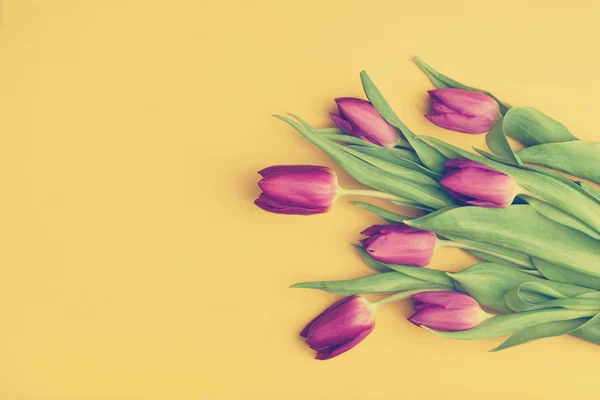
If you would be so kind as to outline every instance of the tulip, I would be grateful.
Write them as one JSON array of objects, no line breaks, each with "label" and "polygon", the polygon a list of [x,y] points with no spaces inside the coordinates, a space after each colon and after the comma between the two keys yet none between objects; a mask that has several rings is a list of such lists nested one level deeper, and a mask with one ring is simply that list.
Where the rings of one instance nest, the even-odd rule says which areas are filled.
[{"label": "tulip", "polygon": [[438,291],[434,292],[422,292],[411,296],[415,303],[414,307],[415,311],[413,315],[408,320],[417,326],[424,326],[436,330],[446,332],[468,330],[478,325],[491,316],[482,310],[476,300],[465,294],[456,292],[444,291]]},{"label": "tulip", "polygon": [[258,207],[274,213],[287,214],[309,215],[327,212],[331,207],[336,199],[339,188],[337,178],[334,172],[327,167],[317,166],[272,166],[258,172],[263,178],[258,184],[263,192],[255,202]]},{"label": "tulip", "polygon": [[395,224],[391,225],[374,225],[360,233],[369,237],[360,241],[373,259],[384,263],[423,266],[428,265],[433,255],[436,245],[437,239],[434,233],[400,224]]},{"label": "tulip", "polygon": [[316,360],[326,360],[337,356],[353,348],[368,336],[374,328],[375,318],[375,307],[362,296],[355,295],[344,298],[332,305],[307,324],[300,334],[311,348],[317,351]]},{"label": "tulip", "polygon": [[347,134],[381,146],[391,148],[397,145],[401,138],[399,130],[392,126],[382,117],[371,103],[362,99],[352,98],[338,98],[334,100],[338,106],[339,114],[332,113],[330,114],[335,124]]},{"label": "tulip", "polygon": [[450,195],[468,204],[477,206],[493,208],[504,208],[510,205],[519,193],[520,186],[508,175],[503,173],[483,164],[467,159],[455,159],[447,162],[445,166],[447,169],[444,178],[440,180],[440,183]]},{"label": "tulip", "polygon": [[442,88],[429,91],[433,113],[424,116],[436,125],[446,129],[467,133],[483,133],[491,130],[499,115],[499,106],[497,101],[493,98],[485,94],[468,90],[452,88]]}]

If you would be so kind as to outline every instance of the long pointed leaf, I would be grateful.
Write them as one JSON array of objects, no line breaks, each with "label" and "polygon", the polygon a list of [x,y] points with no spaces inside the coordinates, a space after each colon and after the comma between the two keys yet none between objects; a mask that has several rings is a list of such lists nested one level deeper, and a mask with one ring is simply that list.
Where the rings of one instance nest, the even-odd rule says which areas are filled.
[{"label": "long pointed leaf", "polygon": [[550,322],[519,330],[513,334],[505,341],[501,345],[489,351],[495,352],[514,347],[538,339],[559,336],[571,333],[572,332],[579,328],[589,320],[589,318],[578,318],[578,319]]},{"label": "long pointed leaf", "polygon": [[528,205],[514,205],[504,209],[497,209],[477,207],[460,207],[451,209],[433,216],[429,215],[418,219],[403,221],[407,225],[431,231],[446,237],[454,235],[478,242],[494,244],[505,248],[534,256],[538,258],[564,266],[572,270],[600,278],[600,242],[580,232],[559,224],[540,215]]},{"label": "long pointed leaf", "polygon": [[531,146],[548,143],[556,143],[577,140],[564,125],[532,107],[513,107],[506,113],[504,121],[504,133],[527,146]]},{"label": "long pointed leaf", "polygon": [[578,141],[572,141],[570,142],[542,144],[524,149],[518,152],[518,156],[525,162],[539,165],[565,172],[577,177],[589,180],[596,183],[600,184],[600,169],[597,164],[600,159],[600,142]]},{"label": "long pointed leaf", "polygon": [[441,336],[453,339],[462,340],[474,340],[495,338],[511,334],[519,330],[546,323],[556,321],[570,320],[594,316],[594,312],[588,311],[581,311],[562,309],[547,309],[543,310],[528,311],[511,314],[498,315],[469,330],[454,332],[441,332],[426,328],[428,330]]}]

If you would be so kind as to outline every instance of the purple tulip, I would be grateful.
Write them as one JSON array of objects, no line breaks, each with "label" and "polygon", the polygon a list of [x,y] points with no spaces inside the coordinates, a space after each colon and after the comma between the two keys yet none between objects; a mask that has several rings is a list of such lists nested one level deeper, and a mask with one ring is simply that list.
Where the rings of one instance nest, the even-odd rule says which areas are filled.
[{"label": "purple tulip", "polygon": [[400,134],[398,130],[387,122],[378,112],[370,102],[361,99],[345,97],[334,99],[338,106],[339,114],[332,113],[330,114],[335,124],[346,133],[372,143],[385,147],[392,148],[397,144],[400,138]]},{"label": "purple tulip", "polygon": [[499,115],[499,105],[495,99],[485,94],[468,90],[452,88],[442,88],[429,91],[433,113],[424,116],[436,125],[446,129],[467,133],[482,133],[490,131]]},{"label": "purple tulip", "polygon": [[519,193],[519,185],[509,176],[490,167],[480,163],[466,159],[456,159],[448,161],[445,165],[446,169],[445,177],[439,181],[440,183],[450,195],[468,204],[478,206],[493,208],[504,208],[510,205]]},{"label": "purple tulip", "polygon": [[272,166],[257,172],[264,178],[257,184],[264,192],[253,202],[259,207],[272,213],[307,215],[327,212],[335,201],[339,187],[336,175],[330,168],[319,166],[303,166],[287,165],[285,166]]},{"label": "purple tulip", "polygon": [[367,337],[374,328],[375,318],[375,308],[362,296],[355,295],[344,298],[332,305],[307,324],[300,334],[311,348],[317,351],[316,360],[326,360],[338,356],[354,347]]},{"label": "purple tulip", "polygon": [[471,297],[465,294],[454,292],[440,292],[422,292],[411,296],[415,303],[414,307],[415,311],[409,319],[409,321],[418,326],[423,326],[440,331],[458,331],[470,329],[478,325],[490,316],[482,310],[477,302]]},{"label": "purple tulip", "polygon": [[369,237],[360,241],[373,259],[384,263],[423,266],[428,265],[433,255],[436,245],[436,235],[431,232],[399,224],[393,225],[374,225],[360,233]]}]

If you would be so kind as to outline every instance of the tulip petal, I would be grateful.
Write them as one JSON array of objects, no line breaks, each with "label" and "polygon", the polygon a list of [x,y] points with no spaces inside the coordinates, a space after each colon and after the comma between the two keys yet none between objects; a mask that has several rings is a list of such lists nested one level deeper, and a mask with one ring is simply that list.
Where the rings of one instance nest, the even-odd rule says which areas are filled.
[{"label": "tulip petal", "polygon": [[356,136],[362,136],[366,140],[379,145],[390,148],[395,146],[399,139],[399,131],[384,119],[370,102],[361,99],[347,98],[335,98],[341,117],[352,125],[352,134]]},{"label": "tulip petal", "polygon": [[361,232],[362,236],[363,235],[369,236],[377,234],[384,234],[392,232],[403,233],[411,233],[423,231],[422,230],[414,228],[404,224],[381,224],[379,225],[373,225],[366,229]]},{"label": "tulip petal", "polygon": [[357,295],[352,295],[354,296],[350,296],[346,297],[339,301],[333,304],[327,308],[307,324],[300,334],[301,337],[306,337],[308,332],[308,331],[314,322],[325,315],[344,304],[352,300],[357,297],[359,296]]},{"label": "tulip petal", "polygon": [[451,109],[445,105],[436,98],[430,95],[431,97],[431,107],[435,114],[447,114],[454,113],[454,110]]},{"label": "tulip petal", "polygon": [[511,204],[518,192],[518,187],[511,177],[502,173],[479,168],[468,167],[462,169],[457,173],[448,174],[439,182],[447,191],[447,192],[460,200],[472,205],[487,206],[491,203],[494,207],[503,208]]},{"label": "tulip petal", "polygon": [[357,296],[342,305],[331,310],[314,321],[309,328],[306,336],[308,345],[312,348],[316,350],[346,342],[373,326],[374,322],[374,315],[369,302],[362,297]]},{"label": "tulip petal", "polygon": [[288,206],[312,209],[320,209],[329,207],[334,203],[338,188],[337,180],[336,176],[327,170],[311,170],[309,171],[289,171],[274,173],[270,173],[261,180],[258,184],[265,194],[274,200]]},{"label": "tulip petal", "polygon": [[481,321],[481,316],[482,312],[479,308],[455,309],[449,310],[442,307],[432,306],[423,308],[413,314],[408,320],[418,326],[423,326],[440,331],[458,331],[470,329],[478,325]]},{"label": "tulip petal", "polygon": [[362,332],[349,341],[338,346],[333,349],[334,350],[323,352],[319,351],[314,359],[325,360],[330,359],[348,351],[357,345],[367,337],[373,330],[375,326],[373,326],[368,329]]},{"label": "tulip petal", "polygon": [[253,203],[260,208],[266,211],[279,214],[298,215],[310,215],[324,213],[328,211],[332,207],[311,208],[307,208],[295,206],[291,206],[283,204],[271,198],[263,193]]},{"label": "tulip petal", "polygon": [[420,231],[411,233],[395,232],[393,231],[388,233],[374,236],[375,240],[367,241],[368,246],[365,249],[373,259],[386,263],[395,264],[422,266],[428,265],[432,257],[436,242],[436,238],[435,234],[425,231]]},{"label": "tulip petal", "polygon": [[436,291],[432,292],[423,292],[412,295],[411,298],[418,303],[422,303],[425,305],[433,305],[448,309],[458,309],[474,307],[479,307],[477,301],[470,296],[462,293],[447,291]]},{"label": "tulip petal", "polygon": [[331,174],[335,173],[328,167],[323,166],[301,165],[275,165],[263,169],[257,172],[262,176],[266,178],[266,176],[278,173],[299,173],[322,172],[326,172]]},{"label": "tulip petal", "polygon": [[436,125],[445,129],[466,133],[475,134],[488,132],[493,127],[495,120],[478,117],[475,117],[454,113],[452,114],[430,114],[424,115],[427,119]]},{"label": "tulip petal", "polygon": [[339,115],[334,113],[330,113],[330,115],[334,123],[347,134],[352,135],[353,131],[353,128],[351,123]]},{"label": "tulip petal", "polygon": [[442,103],[448,108],[458,113],[468,116],[485,117],[483,118],[494,120],[498,117],[499,111],[498,103],[491,97],[482,93],[462,89],[450,88],[445,88],[428,91],[430,97]]},{"label": "tulip petal", "polygon": [[444,167],[448,169],[455,168],[460,169],[470,167],[482,169],[497,172],[502,173],[491,167],[481,163],[471,160],[464,158],[457,158],[444,163]]}]

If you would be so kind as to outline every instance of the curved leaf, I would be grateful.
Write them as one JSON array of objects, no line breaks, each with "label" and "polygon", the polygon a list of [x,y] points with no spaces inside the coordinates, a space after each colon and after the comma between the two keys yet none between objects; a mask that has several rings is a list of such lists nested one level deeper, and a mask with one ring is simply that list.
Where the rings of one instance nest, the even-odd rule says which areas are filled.
[{"label": "curved leaf", "polygon": [[525,162],[539,165],[565,172],[577,177],[589,180],[596,183],[600,184],[600,169],[597,164],[600,159],[600,143],[596,142],[582,141],[573,141],[569,142],[542,144],[524,149],[518,152],[518,156]]},{"label": "curved leaf", "polygon": [[586,234],[600,241],[600,234],[578,219],[543,201],[527,195],[519,195],[524,200],[536,211],[543,216],[561,224],[577,230]]},{"label": "curved leaf", "polygon": [[477,242],[493,244],[515,251],[523,253],[567,267],[572,270],[600,278],[600,242],[582,233],[543,217],[528,205],[514,205],[503,209],[499,209],[476,207],[458,207],[433,215],[429,215],[416,219],[404,221],[407,225],[431,231],[445,237],[452,236],[464,237]]},{"label": "curved leaf", "polygon": [[449,288],[454,288],[454,281],[449,277],[448,277],[444,271],[431,270],[431,269],[415,267],[402,265],[388,264],[381,263],[373,259],[363,247],[359,245],[353,245],[359,252],[364,261],[369,265],[373,267],[376,262],[389,270],[393,270],[404,274],[413,278],[439,285],[445,286]]},{"label": "curved leaf", "polygon": [[504,302],[504,297],[507,292],[520,286],[524,283],[531,282],[538,282],[549,286],[559,291],[569,297],[580,295],[594,290],[577,286],[559,282],[549,281],[545,279],[530,275],[520,270],[502,265],[491,263],[480,263],[467,268],[457,273],[447,273],[457,284],[456,285],[459,289],[473,297],[484,307],[501,312],[507,312],[511,311]]},{"label": "curved leaf", "polygon": [[292,285],[291,288],[306,288],[323,290],[331,293],[344,295],[361,294],[382,294],[421,289],[425,290],[438,289],[453,290],[447,286],[435,284],[411,277],[398,272],[383,272],[377,274],[350,280],[303,282]]},{"label": "curved leaf", "polygon": [[550,322],[519,330],[512,335],[499,346],[489,351],[496,352],[523,344],[538,339],[559,336],[570,333],[579,328],[589,320],[589,318],[578,318],[578,319]]},{"label": "curved leaf", "polygon": [[403,149],[369,148],[362,146],[350,145],[352,146],[346,146],[352,149],[371,156],[376,157],[402,167],[414,170],[436,180],[436,181],[444,176],[443,175],[432,171],[420,163],[420,160],[415,161],[408,157],[403,153],[398,153]]},{"label": "curved leaf", "polygon": [[487,146],[494,154],[508,161],[512,164],[521,165],[523,164],[521,160],[513,150],[506,137],[503,128],[503,118],[500,118],[496,123],[490,132],[487,133],[485,138]]},{"label": "curved leaf", "polygon": [[547,309],[543,310],[527,311],[510,314],[498,315],[490,319],[471,329],[457,332],[442,332],[426,328],[428,330],[441,336],[453,339],[462,340],[472,340],[487,339],[504,336],[526,328],[550,322],[578,319],[588,317],[595,315],[593,311],[581,311],[562,309]]},{"label": "curved leaf", "polygon": [[563,282],[594,289],[600,290],[600,278],[595,277],[575,271],[535,257],[531,258],[537,270],[548,279],[559,282]]},{"label": "curved leaf", "polygon": [[565,126],[536,109],[531,107],[513,107],[506,113],[504,121],[504,134],[518,140],[526,146],[532,146],[540,144],[565,142],[579,139],[573,136]]}]

